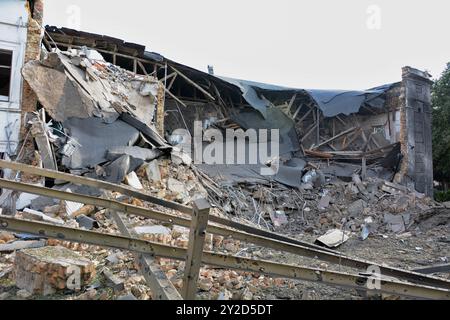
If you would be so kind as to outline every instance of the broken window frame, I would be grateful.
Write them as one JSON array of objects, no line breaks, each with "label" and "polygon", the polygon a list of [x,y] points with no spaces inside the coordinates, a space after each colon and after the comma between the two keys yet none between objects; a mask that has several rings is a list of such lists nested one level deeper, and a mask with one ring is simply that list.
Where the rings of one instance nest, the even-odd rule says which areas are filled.
[{"label": "broken window frame", "polygon": [[14,50],[2,48],[0,45],[0,54],[5,54],[10,56],[10,64],[8,65],[0,65],[0,69],[4,69],[9,70],[9,80],[8,91],[8,95],[1,95],[0,93],[0,102],[9,102],[11,98],[12,83],[13,77],[13,68],[14,54]]}]

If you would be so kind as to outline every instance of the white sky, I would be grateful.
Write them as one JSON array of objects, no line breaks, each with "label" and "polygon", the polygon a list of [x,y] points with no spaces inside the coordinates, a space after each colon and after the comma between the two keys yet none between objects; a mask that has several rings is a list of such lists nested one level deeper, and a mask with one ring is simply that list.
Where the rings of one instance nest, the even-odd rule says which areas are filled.
[{"label": "white sky", "polygon": [[440,0],[371,0],[313,0],[271,0],[128,0],[124,1],[90,0],[45,0],[45,24],[76,28],[84,31],[108,35],[148,46],[147,50],[157,52],[168,58],[203,71],[207,71],[207,64],[213,65],[217,75],[301,88],[350,89],[364,89],[401,80],[401,67],[407,65],[429,71],[435,79],[440,76],[450,58],[450,18],[450,1]]}]

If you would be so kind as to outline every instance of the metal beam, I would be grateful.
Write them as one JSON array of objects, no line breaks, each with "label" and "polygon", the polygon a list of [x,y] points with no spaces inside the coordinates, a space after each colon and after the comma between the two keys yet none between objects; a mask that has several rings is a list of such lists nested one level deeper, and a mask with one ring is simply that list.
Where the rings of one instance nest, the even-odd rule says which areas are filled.
[{"label": "metal beam", "polygon": [[[383,293],[422,299],[450,299],[450,290],[428,286],[419,285],[382,278],[376,286],[368,286],[375,278],[361,274],[357,275],[348,273],[325,270],[245,258],[229,255],[204,252],[202,259],[203,264],[235,270],[239,270],[260,273],[277,277],[288,278],[365,291],[376,294]],[[37,235],[45,237],[118,249],[126,250],[178,260],[185,260],[187,249],[173,247],[142,240],[107,234],[29,221],[15,219],[0,215],[0,229]]]},{"label": "metal beam", "polygon": [[[135,190],[123,185],[115,184],[99,180],[41,168],[36,167],[20,163],[0,160],[0,168],[7,168],[12,170],[21,171],[30,174],[61,180],[78,184],[111,191],[118,192],[125,195],[143,200],[188,214],[192,214],[192,208],[171,201],[163,200]],[[335,252],[332,250],[320,247],[316,245],[290,238],[274,233],[229,220],[229,219],[211,215],[209,219],[213,222],[221,224],[235,229],[285,242],[304,246],[331,252]]]},{"label": "metal beam", "polygon": [[[188,214],[192,214],[192,208],[171,201],[163,200],[135,190],[123,185],[115,184],[99,180],[41,168],[36,167],[20,163],[0,160],[0,168],[7,168],[12,170],[21,171],[30,174],[71,182],[75,184],[88,186],[92,187],[116,192],[156,204]],[[229,219],[211,215],[210,217],[210,221],[234,228],[235,229],[273,239],[304,246],[331,252],[335,252],[332,250],[320,247],[316,245],[290,238],[274,233],[229,220]]]},{"label": "metal beam", "polygon": [[189,240],[184,274],[183,289],[182,291],[184,299],[189,300],[195,300],[197,289],[197,284],[199,276],[206,232],[210,210],[210,206],[206,199],[199,199],[194,202],[193,207],[193,214],[191,222]]},{"label": "metal beam", "polygon": [[[213,225],[208,225],[207,232],[262,246],[303,256],[353,268],[366,269],[371,266],[378,265],[384,275],[400,278],[416,283],[421,283],[439,286],[443,288],[450,288],[450,281],[444,279],[386,266],[360,259],[351,258],[339,253],[335,253],[280,241],[275,240],[256,235],[238,231]],[[147,218],[163,221],[189,228],[191,223],[189,219],[184,218],[150,209],[143,208],[121,203],[116,201],[82,195],[50,189],[38,186],[0,179],[0,187],[58,199],[71,201],[93,205]]]},{"label": "metal beam", "polygon": [[192,208],[170,201],[165,200],[142,193],[123,185],[115,184],[104,181],[70,174],[41,168],[15,162],[0,160],[0,168],[1,168],[24,172],[33,175],[37,175],[58,180],[62,180],[76,184],[88,186],[95,188],[118,192],[122,194],[137,198],[159,205],[186,213],[191,214]]},{"label": "metal beam", "polygon": [[415,272],[426,274],[441,273],[450,273],[450,265],[448,262],[447,264],[443,264],[425,267],[414,269]]}]

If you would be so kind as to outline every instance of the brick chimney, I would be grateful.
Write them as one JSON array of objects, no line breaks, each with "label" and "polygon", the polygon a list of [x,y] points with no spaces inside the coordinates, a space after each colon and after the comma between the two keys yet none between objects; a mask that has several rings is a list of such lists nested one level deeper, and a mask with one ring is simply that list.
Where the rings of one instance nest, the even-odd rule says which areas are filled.
[{"label": "brick chimney", "polygon": [[400,173],[396,178],[397,181],[428,196],[433,197],[433,168],[432,145],[432,121],[431,90],[432,82],[428,73],[409,67],[402,68],[402,86],[401,127],[400,140],[402,144],[402,150],[403,160]]}]

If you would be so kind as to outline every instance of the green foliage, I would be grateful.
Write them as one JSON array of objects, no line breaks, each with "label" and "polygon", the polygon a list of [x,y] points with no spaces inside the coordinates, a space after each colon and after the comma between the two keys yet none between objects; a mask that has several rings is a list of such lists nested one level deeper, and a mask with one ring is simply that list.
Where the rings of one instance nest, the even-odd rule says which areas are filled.
[{"label": "green foliage", "polygon": [[450,190],[446,191],[439,191],[435,192],[435,200],[439,202],[446,202],[450,201]]},{"label": "green foliage", "polygon": [[443,73],[440,79],[435,82],[432,93],[433,121],[433,155],[435,179],[442,182],[450,181],[450,63],[448,63],[446,69]]}]

